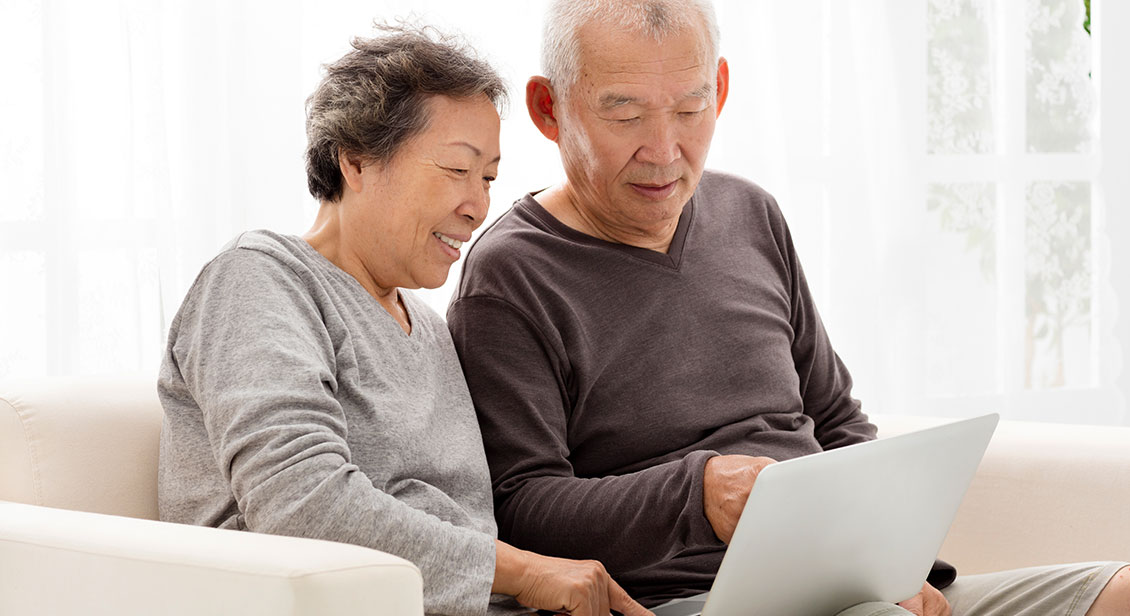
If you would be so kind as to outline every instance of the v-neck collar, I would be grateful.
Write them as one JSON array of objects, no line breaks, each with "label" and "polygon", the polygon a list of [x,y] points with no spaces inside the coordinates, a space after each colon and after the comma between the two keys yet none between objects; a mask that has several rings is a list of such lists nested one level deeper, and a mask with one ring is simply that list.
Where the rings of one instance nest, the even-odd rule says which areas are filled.
[{"label": "v-neck collar", "polygon": [[681,266],[687,237],[693,220],[696,200],[694,193],[684,206],[667,252],[663,253],[653,250],[601,239],[577,230],[563,223],[544,208],[534,197],[534,193],[530,193],[517,203],[523,207],[549,227],[554,233],[572,241],[582,244],[614,251],[630,257],[678,271]]},{"label": "v-neck collar", "polygon": [[419,311],[417,305],[408,305],[415,301],[415,297],[400,288],[396,289],[398,300],[404,310],[410,325],[410,331],[405,332],[398,320],[352,275],[339,267],[323,255],[303,238],[299,236],[292,236],[293,240],[322,264],[324,269],[332,272],[349,285],[354,288],[354,292],[371,302],[395,328],[396,332],[408,340],[415,342],[419,340],[420,321],[417,317]]}]

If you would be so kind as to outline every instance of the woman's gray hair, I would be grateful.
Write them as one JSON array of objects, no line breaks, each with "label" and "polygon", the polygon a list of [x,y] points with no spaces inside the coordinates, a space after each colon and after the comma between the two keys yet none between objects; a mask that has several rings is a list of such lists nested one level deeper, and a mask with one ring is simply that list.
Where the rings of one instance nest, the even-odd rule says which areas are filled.
[{"label": "woman's gray hair", "polygon": [[580,29],[589,22],[612,24],[632,32],[642,33],[658,41],[689,27],[705,35],[709,63],[719,58],[719,31],[712,3],[708,0],[554,0],[547,11],[543,34],[541,62],[543,74],[560,95],[575,83],[579,77],[580,49],[578,37]]},{"label": "woman's gray hair", "polygon": [[325,68],[326,74],[306,103],[306,130],[307,134],[306,167],[309,192],[320,201],[337,202],[343,194],[343,180],[339,166],[339,153],[344,153],[365,163],[386,162],[410,139],[426,128],[429,118],[426,100],[439,94],[462,100],[484,94],[498,109],[505,105],[507,92],[502,78],[463,42],[430,27],[376,24],[381,33],[372,38],[355,38],[352,42],[353,50]]}]

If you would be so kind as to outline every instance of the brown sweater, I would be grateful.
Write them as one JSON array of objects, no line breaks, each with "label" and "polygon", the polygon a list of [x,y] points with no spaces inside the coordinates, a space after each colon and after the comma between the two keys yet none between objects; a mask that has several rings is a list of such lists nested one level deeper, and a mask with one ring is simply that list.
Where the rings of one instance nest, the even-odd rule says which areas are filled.
[{"label": "brown sweater", "polygon": [[477,411],[489,459],[500,538],[517,546],[553,556],[599,559],[628,591],[647,604],[708,589],[725,551],[702,512],[702,480],[705,461],[716,454],[762,455],[782,460],[875,438],[875,430],[850,394],[851,376],[833,350],[816,310],[786,224],[773,198],[751,182],[708,171],[684,210],[668,254],[607,242],[578,232],[557,221],[528,194],[496,222],[470,250],[448,320]]}]

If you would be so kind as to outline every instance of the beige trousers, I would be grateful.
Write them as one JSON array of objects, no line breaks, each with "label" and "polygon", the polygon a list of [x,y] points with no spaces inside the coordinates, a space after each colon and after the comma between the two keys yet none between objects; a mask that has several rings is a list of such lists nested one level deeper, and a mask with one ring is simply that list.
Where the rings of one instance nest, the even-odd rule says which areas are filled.
[{"label": "beige trousers", "polygon": [[[1116,572],[1128,564],[1117,562],[1094,562],[1029,568],[977,575],[959,576],[953,584],[942,591],[952,608],[952,616],[1084,616],[1099,594]],[[893,604],[876,602],[857,605],[841,612],[836,616],[905,616],[910,613]]]}]

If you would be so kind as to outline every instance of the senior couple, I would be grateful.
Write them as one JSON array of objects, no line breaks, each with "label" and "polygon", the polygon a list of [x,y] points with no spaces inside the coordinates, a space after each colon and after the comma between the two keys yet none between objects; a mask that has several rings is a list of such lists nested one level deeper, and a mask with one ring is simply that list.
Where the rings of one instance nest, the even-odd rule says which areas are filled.
[{"label": "senior couple", "polygon": [[[523,613],[538,609],[577,615],[649,614],[643,606],[708,590],[758,471],[768,463],[875,438],[817,314],[784,218],[772,197],[745,179],[703,170],[728,87],[728,63],[719,57],[716,21],[708,0],[558,0],[549,8],[543,42],[543,75],[528,80],[525,103],[535,128],[560,147],[565,183],[523,197],[475,243],[445,322],[406,289],[439,287],[488,211],[490,185],[500,164],[498,106],[507,94],[497,74],[464,46],[427,30],[387,27],[333,64],[307,103],[307,185],[322,205],[310,230],[300,237],[255,230],[241,235],[203,268],[171,326],[158,389],[165,411],[159,482],[160,514],[164,520],[348,542],[400,555],[421,568],[426,612],[451,615]],[[859,604],[844,615],[1130,614],[1130,582],[1122,563],[1094,563],[961,577],[939,562],[920,593],[898,604]]]}]

